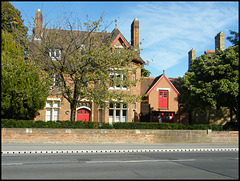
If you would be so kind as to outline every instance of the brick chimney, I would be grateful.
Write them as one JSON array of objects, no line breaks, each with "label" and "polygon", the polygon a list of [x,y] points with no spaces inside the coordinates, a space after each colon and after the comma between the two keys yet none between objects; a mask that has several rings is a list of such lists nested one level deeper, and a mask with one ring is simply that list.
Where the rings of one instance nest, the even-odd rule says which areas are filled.
[{"label": "brick chimney", "polygon": [[196,57],[196,52],[193,47],[188,53],[188,61],[189,59],[188,64],[188,71],[190,67],[190,63],[192,59],[193,61]]},{"label": "brick chimney", "polygon": [[42,25],[43,21],[42,13],[39,8],[36,12],[35,19],[35,38],[40,38],[41,34]]},{"label": "brick chimney", "polygon": [[225,48],[225,35],[222,31],[218,33],[215,37],[215,52],[218,48],[218,50],[224,50]]},{"label": "brick chimney", "polygon": [[135,18],[131,25],[131,44],[135,49],[139,49],[139,20],[136,18]]}]

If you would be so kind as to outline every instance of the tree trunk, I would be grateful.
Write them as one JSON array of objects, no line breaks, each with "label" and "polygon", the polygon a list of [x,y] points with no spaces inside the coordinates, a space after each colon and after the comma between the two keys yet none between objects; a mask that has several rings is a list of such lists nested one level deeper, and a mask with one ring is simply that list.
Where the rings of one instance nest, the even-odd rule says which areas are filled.
[{"label": "tree trunk", "polygon": [[230,106],[230,121],[232,124],[233,121],[233,117],[232,119],[233,115],[232,112],[232,108]]},{"label": "tree trunk", "polygon": [[77,105],[76,101],[73,101],[73,103],[71,103],[71,115],[70,119],[71,121],[75,121],[76,119],[76,111]]}]

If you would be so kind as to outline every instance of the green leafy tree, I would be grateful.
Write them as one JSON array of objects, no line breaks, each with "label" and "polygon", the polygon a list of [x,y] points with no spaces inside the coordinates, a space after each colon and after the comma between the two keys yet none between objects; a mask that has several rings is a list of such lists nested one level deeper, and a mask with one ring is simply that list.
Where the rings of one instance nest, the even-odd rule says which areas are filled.
[{"label": "green leafy tree", "polygon": [[2,118],[15,119],[33,119],[37,114],[39,109],[41,109],[44,107],[46,99],[48,95],[48,87],[44,86],[45,79],[44,74],[29,58],[27,62],[25,60],[25,52],[27,45],[28,47],[26,34],[27,28],[23,26],[23,22],[21,19],[20,12],[16,9],[8,2],[2,1],[1,4],[2,15],[1,32],[1,114]]},{"label": "green leafy tree", "polygon": [[238,120],[238,111],[239,89],[239,45],[230,47],[225,50],[221,51],[217,50],[214,55],[207,55],[205,54],[191,61],[189,70],[181,79],[181,81],[183,92],[181,99],[183,99],[185,103],[188,110],[198,109],[203,110],[209,106],[215,108],[223,107],[227,107],[235,113]]},{"label": "green leafy tree", "polygon": [[144,67],[142,67],[141,70],[141,76],[144,77],[149,77],[151,73],[151,72]]},{"label": "green leafy tree", "polygon": [[[126,90],[135,85],[137,80],[133,82],[133,77],[138,67],[133,65],[132,61],[138,53],[126,47],[117,51],[111,46],[113,38],[104,30],[108,27],[103,27],[103,15],[96,21],[90,21],[87,15],[87,20],[83,22],[79,19],[74,19],[74,23],[66,16],[61,18],[61,22],[49,29],[42,28],[41,38],[32,42],[31,51],[31,57],[54,76],[58,75],[58,83],[56,87],[51,90],[51,93],[60,95],[70,103],[71,114],[70,119],[75,122],[77,104],[84,98],[99,105],[106,106],[106,102],[115,102],[134,103],[141,100],[139,95],[132,95]],[[54,50],[60,50],[60,56],[53,53],[48,53]],[[119,87],[119,89],[110,89],[114,87]]]},{"label": "green leafy tree", "polygon": [[13,38],[16,39],[20,40],[22,46],[24,44],[28,29],[26,26],[24,26],[21,14],[21,12],[17,9],[10,3],[7,1],[1,1],[1,30],[7,31],[7,32],[12,34]]},{"label": "green leafy tree", "polygon": [[230,29],[230,34],[234,36],[228,36],[227,39],[228,40],[234,45],[239,45],[239,33],[234,31],[231,31]]}]

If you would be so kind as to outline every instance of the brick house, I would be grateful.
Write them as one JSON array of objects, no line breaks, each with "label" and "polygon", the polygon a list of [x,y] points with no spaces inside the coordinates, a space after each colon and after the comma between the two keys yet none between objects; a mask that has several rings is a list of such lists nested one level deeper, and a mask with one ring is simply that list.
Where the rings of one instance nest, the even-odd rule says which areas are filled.
[{"label": "brick house", "polygon": [[150,122],[162,122],[171,123],[178,122],[179,100],[178,102],[179,93],[178,89],[175,87],[180,87],[179,82],[177,78],[167,78],[165,74],[165,71],[163,71],[163,74],[157,77],[144,77],[142,81],[141,82],[141,94],[145,96],[142,103],[141,104],[141,117],[143,122],[145,118],[146,119],[149,119]]},{"label": "brick house", "polygon": [[[109,92],[112,89],[120,89],[131,95],[147,95],[147,98],[144,103],[140,103],[140,102],[124,104],[120,102],[113,104],[109,103],[108,107],[104,108],[90,101],[86,98],[78,101],[76,112],[76,121],[81,120],[86,121],[105,122],[111,124],[115,122],[139,122],[141,114],[142,115],[150,114],[151,121],[154,122],[158,121],[160,116],[163,122],[176,122],[178,109],[178,99],[179,93],[173,82],[177,83],[177,79],[168,79],[164,73],[156,78],[144,78],[140,81],[137,81],[136,86],[134,86],[129,89],[125,89],[125,87],[113,87],[109,88]],[[53,87],[59,84],[57,75],[53,75],[54,82],[51,89],[45,106],[43,110],[39,110],[39,114],[34,120],[54,121],[61,120],[61,121],[70,120],[70,103],[64,98],[60,96],[61,94]],[[105,33],[102,40],[110,37],[111,41],[111,46],[114,48],[126,48],[139,49],[139,21],[136,17],[131,24],[131,42],[129,43],[124,36],[118,29],[117,25],[111,33]],[[33,41],[41,41],[41,33],[43,20],[41,10],[36,11],[35,22],[35,26],[33,31],[34,39]],[[141,65],[145,63],[140,56],[140,53],[132,61],[133,67],[138,68],[134,76],[128,78],[139,80],[141,77]],[[61,56],[61,49],[56,49],[49,52],[49,56],[53,58],[57,58]],[[65,33],[69,30],[61,30],[61,33]],[[75,31],[75,33],[83,34],[84,32]],[[51,31],[51,29],[43,29],[46,31]],[[94,36],[98,36],[97,31]]]}]

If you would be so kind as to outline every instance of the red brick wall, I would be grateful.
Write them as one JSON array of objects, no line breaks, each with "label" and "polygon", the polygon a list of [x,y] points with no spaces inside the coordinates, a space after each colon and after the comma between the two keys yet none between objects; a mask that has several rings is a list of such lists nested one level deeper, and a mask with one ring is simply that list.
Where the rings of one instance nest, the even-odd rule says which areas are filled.
[{"label": "red brick wall", "polygon": [[110,143],[112,144],[121,143],[126,144],[130,143],[134,144],[155,143],[234,143],[238,144],[239,132],[237,131],[231,132],[225,131],[197,130],[126,130],[104,129],[51,129],[29,128],[1,128],[2,133],[1,135],[2,143],[12,143],[17,144],[17,143],[46,144],[85,144],[83,143],[92,144]]}]

